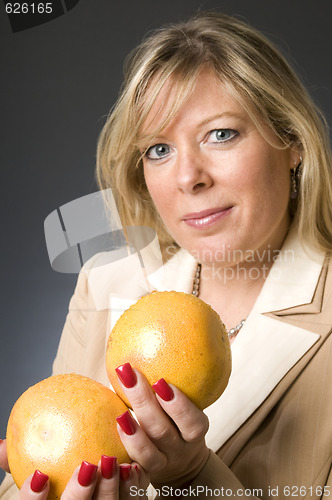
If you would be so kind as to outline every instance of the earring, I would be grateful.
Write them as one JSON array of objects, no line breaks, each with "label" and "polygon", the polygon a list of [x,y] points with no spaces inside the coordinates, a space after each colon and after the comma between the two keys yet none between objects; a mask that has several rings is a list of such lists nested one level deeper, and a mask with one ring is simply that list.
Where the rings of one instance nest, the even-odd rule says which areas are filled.
[{"label": "earring", "polygon": [[295,168],[291,170],[291,193],[290,195],[291,199],[296,199],[297,197],[297,193],[296,176],[296,166]]},{"label": "earring", "polygon": [[300,155],[300,161],[298,165],[291,170],[291,199],[296,199],[298,194],[298,183],[300,176],[300,169],[302,162],[302,158]]}]

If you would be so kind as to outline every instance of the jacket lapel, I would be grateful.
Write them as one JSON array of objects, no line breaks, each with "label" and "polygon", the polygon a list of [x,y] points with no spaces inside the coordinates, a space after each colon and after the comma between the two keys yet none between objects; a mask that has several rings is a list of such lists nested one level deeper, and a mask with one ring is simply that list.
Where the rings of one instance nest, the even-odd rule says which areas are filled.
[{"label": "jacket lapel", "polygon": [[319,339],[319,335],[299,327],[281,322],[273,318],[256,313],[251,313],[232,347],[232,373],[227,387],[224,393],[215,403],[205,410],[210,420],[210,426],[207,436],[207,445],[216,452],[229,438],[254,412],[260,406],[275,387],[293,366],[313,345]]},{"label": "jacket lapel", "polygon": [[[93,284],[94,296],[98,298],[99,305],[110,310],[109,327],[111,330],[115,323],[122,313],[140,297],[155,290],[164,291],[168,290],[183,291],[191,294],[194,276],[196,269],[196,262],[194,258],[184,250],[178,251],[166,264],[162,265],[161,254],[157,251],[155,241],[152,245],[144,249],[139,255],[136,253],[122,260],[121,265],[113,266],[112,271],[109,265],[106,267],[97,266],[95,273],[89,273],[90,288]],[[101,287],[102,293],[96,293],[100,286],[102,280],[111,289],[105,293],[105,286]]]},{"label": "jacket lapel", "polygon": [[[255,411],[266,399],[278,384],[290,371],[294,366],[320,338],[320,334],[305,327],[294,318],[296,314],[320,313],[322,305],[323,291],[326,274],[323,265],[325,256],[323,254],[310,252],[302,247],[293,230],[289,235],[280,254],[272,267],[253,309],[232,346],[232,372],[228,386],[218,401],[205,410],[211,423],[207,438],[207,445],[216,452]],[[283,384],[283,393],[286,389],[288,384]]]}]

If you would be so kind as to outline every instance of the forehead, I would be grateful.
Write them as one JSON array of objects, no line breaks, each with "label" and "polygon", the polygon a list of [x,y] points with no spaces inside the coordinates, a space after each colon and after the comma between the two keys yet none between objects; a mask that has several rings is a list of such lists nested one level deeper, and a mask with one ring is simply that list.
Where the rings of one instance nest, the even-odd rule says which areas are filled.
[{"label": "forehead", "polygon": [[142,124],[140,132],[141,137],[146,137],[156,135],[168,126],[182,119],[193,117],[198,120],[203,120],[208,119],[211,114],[247,114],[239,100],[232,96],[227,87],[218,77],[213,69],[206,69],[201,71],[191,83],[185,82],[170,78],[159,91],[156,91],[157,82],[151,85],[146,96],[147,101],[150,101],[150,107]]},{"label": "forehead", "polygon": [[[203,68],[190,83],[175,79],[169,78],[160,90],[156,91],[159,82],[154,83],[149,89],[146,96],[149,105],[140,126],[138,136],[137,145],[141,150],[148,146],[156,137],[166,135],[171,129],[178,131],[177,125],[186,127],[190,126],[198,128],[216,118],[232,117],[257,129],[260,134],[270,145],[277,147],[281,146],[280,138],[272,126],[255,106],[241,95],[232,84],[221,80],[212,68]],[[240,126],[237,121],[234,126]]]}]

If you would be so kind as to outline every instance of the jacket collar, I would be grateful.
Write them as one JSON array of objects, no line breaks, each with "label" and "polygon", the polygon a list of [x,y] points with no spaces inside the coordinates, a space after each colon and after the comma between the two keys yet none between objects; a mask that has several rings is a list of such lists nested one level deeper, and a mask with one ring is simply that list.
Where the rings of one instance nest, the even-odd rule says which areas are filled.
[{"label": "jacket collar", "polygon": [[311,303],[313,298],[322,269],[325,258],[325,254],[310,249],[303,246],[298,237],[295,229],[291,229],[288,236],[269,273],[259,296],[256,301],[254,308],[254,312],[263,313],[274,312],[284,310],[298,306]]},{"label": "jacket collar", "polygon": [[[255,312],[262,313],[275,312],[306,304],[311,304],[325,258],[325,254],[307,248],[302,245],[297,235],[296,229],[292,228],[289,233],[280,252],[276,256],[275,260],[253,309]],[[193,280],[197,263],[189,253],[181,249],[164,265],[147,276],[152,289],[161,290],[173,290],[191,293],[193,285]]]},{"label": "jacket collar", "polygon": [[148,276],[149,284],[150,282],[152,288],[159,290],[169,291],[173,290],[178,291],[182,291],[188,293],[192,293],[194,275],[196,270],[197,262],[187,251],[180,249],[175,255],[156,271]]},{"label": "jacket collar", "polygon": [[[135,300],[140,296],[155,290],[173,290],[191,293],[197,261],[186,251],[181,249],[163,266],[157,237],[156,238],[139,253],[134,253],[125,257],[114,252],[105,252],[96,256],[85,267],[90,285],[98,310],[107,308],[109,295]],[[322,268],[325,256],[321,253],[310,251],[302,246],[298,238],[295,230],[291,230],[285,242],[268,275],[264,285],[254,307],[254,312],[263,313],[280,311],[311,303]]]}]

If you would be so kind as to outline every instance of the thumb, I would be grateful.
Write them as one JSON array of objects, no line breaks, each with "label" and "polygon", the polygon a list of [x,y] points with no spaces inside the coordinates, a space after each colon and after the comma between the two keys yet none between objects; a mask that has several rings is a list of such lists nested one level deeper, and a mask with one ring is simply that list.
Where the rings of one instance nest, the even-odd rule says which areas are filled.
[{"label": "thumb", "polygon": [[7,449],[6,440],[1,440],[0,438],[0,468],[1,468],[7,472],[10,472],[8,463],[7,454]]}]

